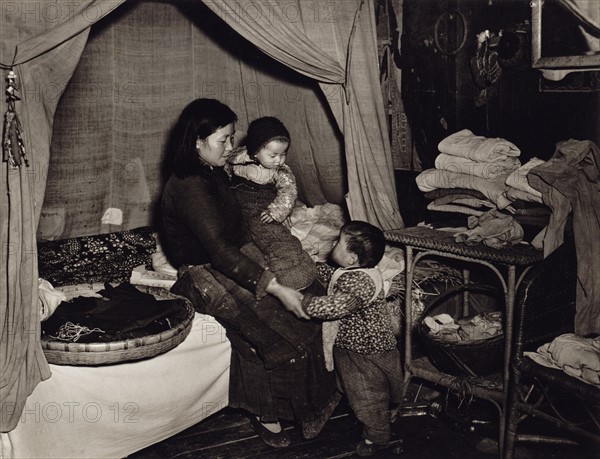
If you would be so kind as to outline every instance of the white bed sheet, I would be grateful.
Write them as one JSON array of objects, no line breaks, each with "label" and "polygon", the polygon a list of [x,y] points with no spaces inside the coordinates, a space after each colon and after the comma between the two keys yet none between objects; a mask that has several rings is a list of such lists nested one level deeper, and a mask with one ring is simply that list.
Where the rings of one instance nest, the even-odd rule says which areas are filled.
[{"label": "white bed sheet", "polygon": [[223,329],[212,317],[196,313],[190,333],[182,343],[172,350],[147,360],[108,366],[92,367],[50,365],[52,373],[51,378],[39,384],[29,398],[18,425],[13,431],[0,434],[0,458],[121,458],[182,431],[227,406],[231,347]]}]

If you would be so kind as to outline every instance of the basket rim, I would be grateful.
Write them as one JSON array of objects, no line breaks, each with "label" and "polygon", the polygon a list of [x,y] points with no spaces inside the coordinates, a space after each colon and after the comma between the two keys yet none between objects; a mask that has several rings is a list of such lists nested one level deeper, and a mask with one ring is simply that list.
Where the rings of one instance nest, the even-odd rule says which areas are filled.
[{"label": "basket rim", "polygon": [[52,364],[89,365],[93,365],[122,362],[141,359],[154,356],[173,348],[182,342],[191,330],[196,310],[187,298],[169,293],[169,295],[161,295],[157,300],[177,299],[183,301],[187,314],[185,319],[173,328],[146,336],[117,341],[85,343],[70,342],[48,339],[48,337],[41,337],[40,343],[47,361]]}]

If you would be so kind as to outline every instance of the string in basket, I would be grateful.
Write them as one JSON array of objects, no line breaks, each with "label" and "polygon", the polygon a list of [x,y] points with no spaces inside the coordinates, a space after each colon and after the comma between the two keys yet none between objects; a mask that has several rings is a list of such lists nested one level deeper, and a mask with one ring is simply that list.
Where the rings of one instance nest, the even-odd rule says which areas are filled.
[{"label": "string in basket", "polygon": [[64,341],[77,342],[81,336],[84,336],[96,332],[105,333],[105,331],[98,328],[97,327],[92,329],[88,327],[77,324],[71,322],[67,322],[59,328],[56,336],[49,336],[52,338],[58,340]]}]

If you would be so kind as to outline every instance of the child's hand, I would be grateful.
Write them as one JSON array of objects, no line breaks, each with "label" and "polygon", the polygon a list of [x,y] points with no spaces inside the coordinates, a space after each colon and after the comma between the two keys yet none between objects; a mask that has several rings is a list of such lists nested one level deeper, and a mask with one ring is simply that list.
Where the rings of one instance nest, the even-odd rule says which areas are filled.
[{"label": "child's hand", "polygon": [[264,211],[261,214],[260,219],[262,223],[270,223],[275,221],[275,220],[268,212]]}]

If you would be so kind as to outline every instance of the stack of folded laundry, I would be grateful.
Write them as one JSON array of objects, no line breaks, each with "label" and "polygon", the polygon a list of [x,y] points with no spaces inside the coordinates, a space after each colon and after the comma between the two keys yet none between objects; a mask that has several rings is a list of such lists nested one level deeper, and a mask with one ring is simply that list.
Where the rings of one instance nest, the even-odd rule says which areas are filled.
[{"label": "stack of folded laundry", "polygon": [[426,170],[417,176],[416,181],[420,190],[430,194],[426,196],[434,199],[427,209],[438,211],[460,212],[472,215],[481,215],[490,208],[506,209],[512,202],[505,194],[507,177],[521,166],[519,159],[520,151],[513,143],[501,138],[489,138],[475,135],[467,128],[445,138],[438,145],[439,154],[435,161],[435,168]]},{"label": "stack of folded laundry", "polygon": [[[427,207],[430,211],[456,213],[469,215],[468,230],[477,233],[478,241],[497,247],[522,241],[523,231],[518,228],[518,224],[507,218],[503,214],[509,215],[538,217],[547,218],[551,210],[542,204],[542,193],[530,186],[527,177],[528,172],[545,162],[535,157],[523,165],[519,161],[520,149],[510,141],[502,138],[490,138],[477,135],[466,128],[443,139],[438,146],[439,154],[435,160],[435,167],[424,171],[416,177],[417,186],[425,193],[425,197],[431,200]],[[494,227],[494,234],[488,235],[482,228],[478,228],[480,221],[487,223],[485,228]],[[498,233],[498,228],[507,228],[506,235]],[[473,238],[465,237],[462,242],[473,243]]]},{"label": "stack of folded laundry", "polygon": [[519,209],[524,208],[523,202],[543,204],[541,192],[535,189],[529,184],[527,177],[529,171],[546,162],[535,157],[522,165],[518,158],[520,154],[519,148],[509,141],[501,138],[489,138],[473,134],[470,130],[464,129],[443,139],[438,146],[439,154],[435,160],[435,168],[427,169],[417,176],[416,182],[420,190],[432,201],[428,206],[429,210],[455,212],[479,216],[493,208],[519,214]]}]

